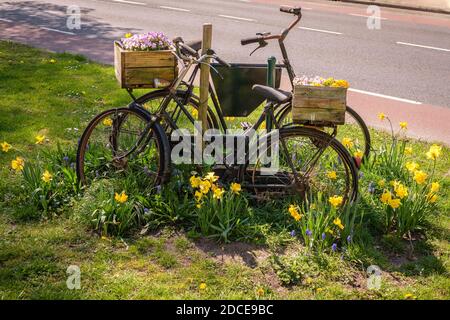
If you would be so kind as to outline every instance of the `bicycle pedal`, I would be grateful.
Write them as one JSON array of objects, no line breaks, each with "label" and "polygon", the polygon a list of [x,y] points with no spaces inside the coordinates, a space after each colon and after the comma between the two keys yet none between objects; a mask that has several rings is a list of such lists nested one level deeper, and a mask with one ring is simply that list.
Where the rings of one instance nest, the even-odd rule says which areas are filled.
[{"label": "bicycle pedal", "polygon": [[240,124],[242,129],[245,130],[246,130],[252,127],[252,124],[248,122],[241,122]]}]

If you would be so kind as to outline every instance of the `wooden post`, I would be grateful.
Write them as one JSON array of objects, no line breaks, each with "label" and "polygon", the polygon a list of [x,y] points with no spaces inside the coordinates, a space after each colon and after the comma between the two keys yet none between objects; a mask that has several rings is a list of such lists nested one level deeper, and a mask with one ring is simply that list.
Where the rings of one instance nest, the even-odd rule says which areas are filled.
[{"label": "wooden post", "polygon": [[[202,131],[206,130],[207,126],[207,114],[209,93],[209,89],[210,69],[209,65],[204,63],[210,63],[209,58],[201,64],[200,69],[200,102],[198,115],[198,119],[202,124]],[[206,54],[207,50],[211,48],[212,38],[212,24],[206,22],[203,26],[203,33],[202,48],[201,55]],[[204,144],[201,145],[204,146]]]}]

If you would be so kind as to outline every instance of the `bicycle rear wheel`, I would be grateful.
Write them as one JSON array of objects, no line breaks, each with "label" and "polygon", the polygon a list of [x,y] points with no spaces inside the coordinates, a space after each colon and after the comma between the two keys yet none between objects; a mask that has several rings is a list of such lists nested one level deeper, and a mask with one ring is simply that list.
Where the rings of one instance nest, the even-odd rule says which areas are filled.
[{"label": "bicycle rear wheel", "polygon": [[162,128],[156,123],[150,124],[150,118],[143,111],[127,108],[118,108],[105,111],[95,117],[89,124],[83,133],[78,146],[76,168],[79,181],[85,185],[96,179],[109,179],[130,177],[144,187],[150,187],[161,184],[168,178],[170,159],[168,140]]},{"label": "bicycle rear wheel", "polygon": [[[316,198],[319,194],[326,199],[335,196],[343,196],[343,203],[356,200],[358,189],[358,171],[346,148],[334,138],[322,131],[306,127],[287,127],[279,130],[279,157],[277,173],[265,175],[266,168],[260,163],[268,162],[261,160],[260,154],[255,166],[250,169],[252,186],[257,194],[276,193],[280,196],[292,196],[310,200]],[[283,148],[286,147],[287,153]]]},{"label": "bicycle rear wheel", "polygon": [[[345,117],[345,125],[339,126],[336,137],[335,138],[343,143],[353,157],[358,158],[362,161],[368,158],[371,148],[371,140],[370,133],[364,121],[356,111],[347,105]],[[293,124],[291,113],[291,104],[289,103],[281,108],[276,117],[277,119],[282,126],[288,126]],[[333,129],[324,128],[323,130],[327,132]]]}]

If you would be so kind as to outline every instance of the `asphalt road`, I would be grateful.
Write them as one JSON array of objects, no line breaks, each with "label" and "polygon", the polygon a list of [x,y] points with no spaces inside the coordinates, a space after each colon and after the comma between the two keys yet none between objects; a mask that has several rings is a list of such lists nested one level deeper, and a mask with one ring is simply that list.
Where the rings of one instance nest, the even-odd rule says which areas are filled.
[{"label": "asphalt road", "polygon": [[[85,41],[90,41],[91,49],[85,47],[81,52],[89,55],[96,50],[105,50],[105,45],[94,48],[92,44],[110,44],[111,40],[119,38],[127,32],[162,31],[172,37],[180,35],[187,40],[200,39],[202,23],[209,22],[213,23],[213,46],[222,58],[230,62],[265,62],[269,55],[280,56],[277,44],[273,43],[249,57],[250,52],[254,46],[240,46],[240,39],[253,36],[258,32],[278,32],[292,20],[292,16],[278,11],[279,3],[298,3],[304,8],[302,22],[288,36],[286,43],[291,60],[298,74],[330,76],[347,79],[351,84],[352,88],[425,104],[450,107],[450,16],[409,12],[389,9],[381,9],[381,30],[369,30],[366,25],[366,7],[362,5],[346,5],[329,2],[280,1],[272,0],[191,0],[187,1],[161,0],[47,0],[43,1],[0,1],[0,21],[12,23],[19,26],[23,24],[46,28],[59,36],[67,34],[71,39],[70,43],[53,42],[51,37],[37,44],[52,49],[76,50],[83,47]],[[78,5],[81,9],[82,30],[67,30],[65,11],[68,5]],[[112,62],[112,55],[106,53],[94,56],[105,62]]]}]

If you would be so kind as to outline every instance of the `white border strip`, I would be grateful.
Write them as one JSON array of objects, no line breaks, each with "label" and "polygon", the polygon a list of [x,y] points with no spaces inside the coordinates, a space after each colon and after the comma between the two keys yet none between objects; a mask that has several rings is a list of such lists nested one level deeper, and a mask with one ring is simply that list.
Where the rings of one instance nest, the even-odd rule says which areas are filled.
[{"label": "white border strip", "polygon": [[46,30],[60,33],[70,35],[74,35],[76,34],[72,32],[64,31],[60,30],[46,27],[42,26],[40,26],[40,28]]},{"label": "white border strip", "polygon": [[342,33],[333,31],[318,29],[311,28],[305,27],[297,27],[300,29],[304,30],[320,32],[325,33],[331,34],[342,35]]},{"label": "white border strip", "polygon": [[239,17],[226,15],[219,15],[219,17],[227,18],[230,19],[239,20],[243,21],[256,22],[256,20],[248,18]]},{"label": "white border strip", "polygon": [[424,48],[436,50],[448,52],[450,52],[450,49],[447,49],[435,47],[423,45],[414,44],[412,43],[400,42],[396,42],[397,44],[411,46]]},{"label": "white border strip", "polygon": [[147,4],[145,3],[132,1],[124,0],[113,0],[111,1],[124,4],[139,5],[145,6]]},{"label": "white border strip", "polygon": [[353,16],[359,17],[370,18],[382,20],[389,20],[386,18],[382,17],[370,16],[362,14],[357,14],[351,13],[348,15]]},{"label": "white border strip", "polygon": [[413,104],[419,105],[423,103],[417,101],[401,98],[396,97],[387,95],[380,94],[362,90],[355,89],[353,88],[349,88],[348,91],[350,91],[363,94],[379,97],[397,101]]},{"label": "white border strip", "polygon": [[12,23],[13,21],[8,19],[2,18],[0,18],[0,21],[9,22],[7,23]]},{"label": "white border strip", "polygon": [[186,12],[190,12],[190,10],[182,8],[173,7],[165,6],[159,6],[159,8],[164,9],[176,11]]}]

